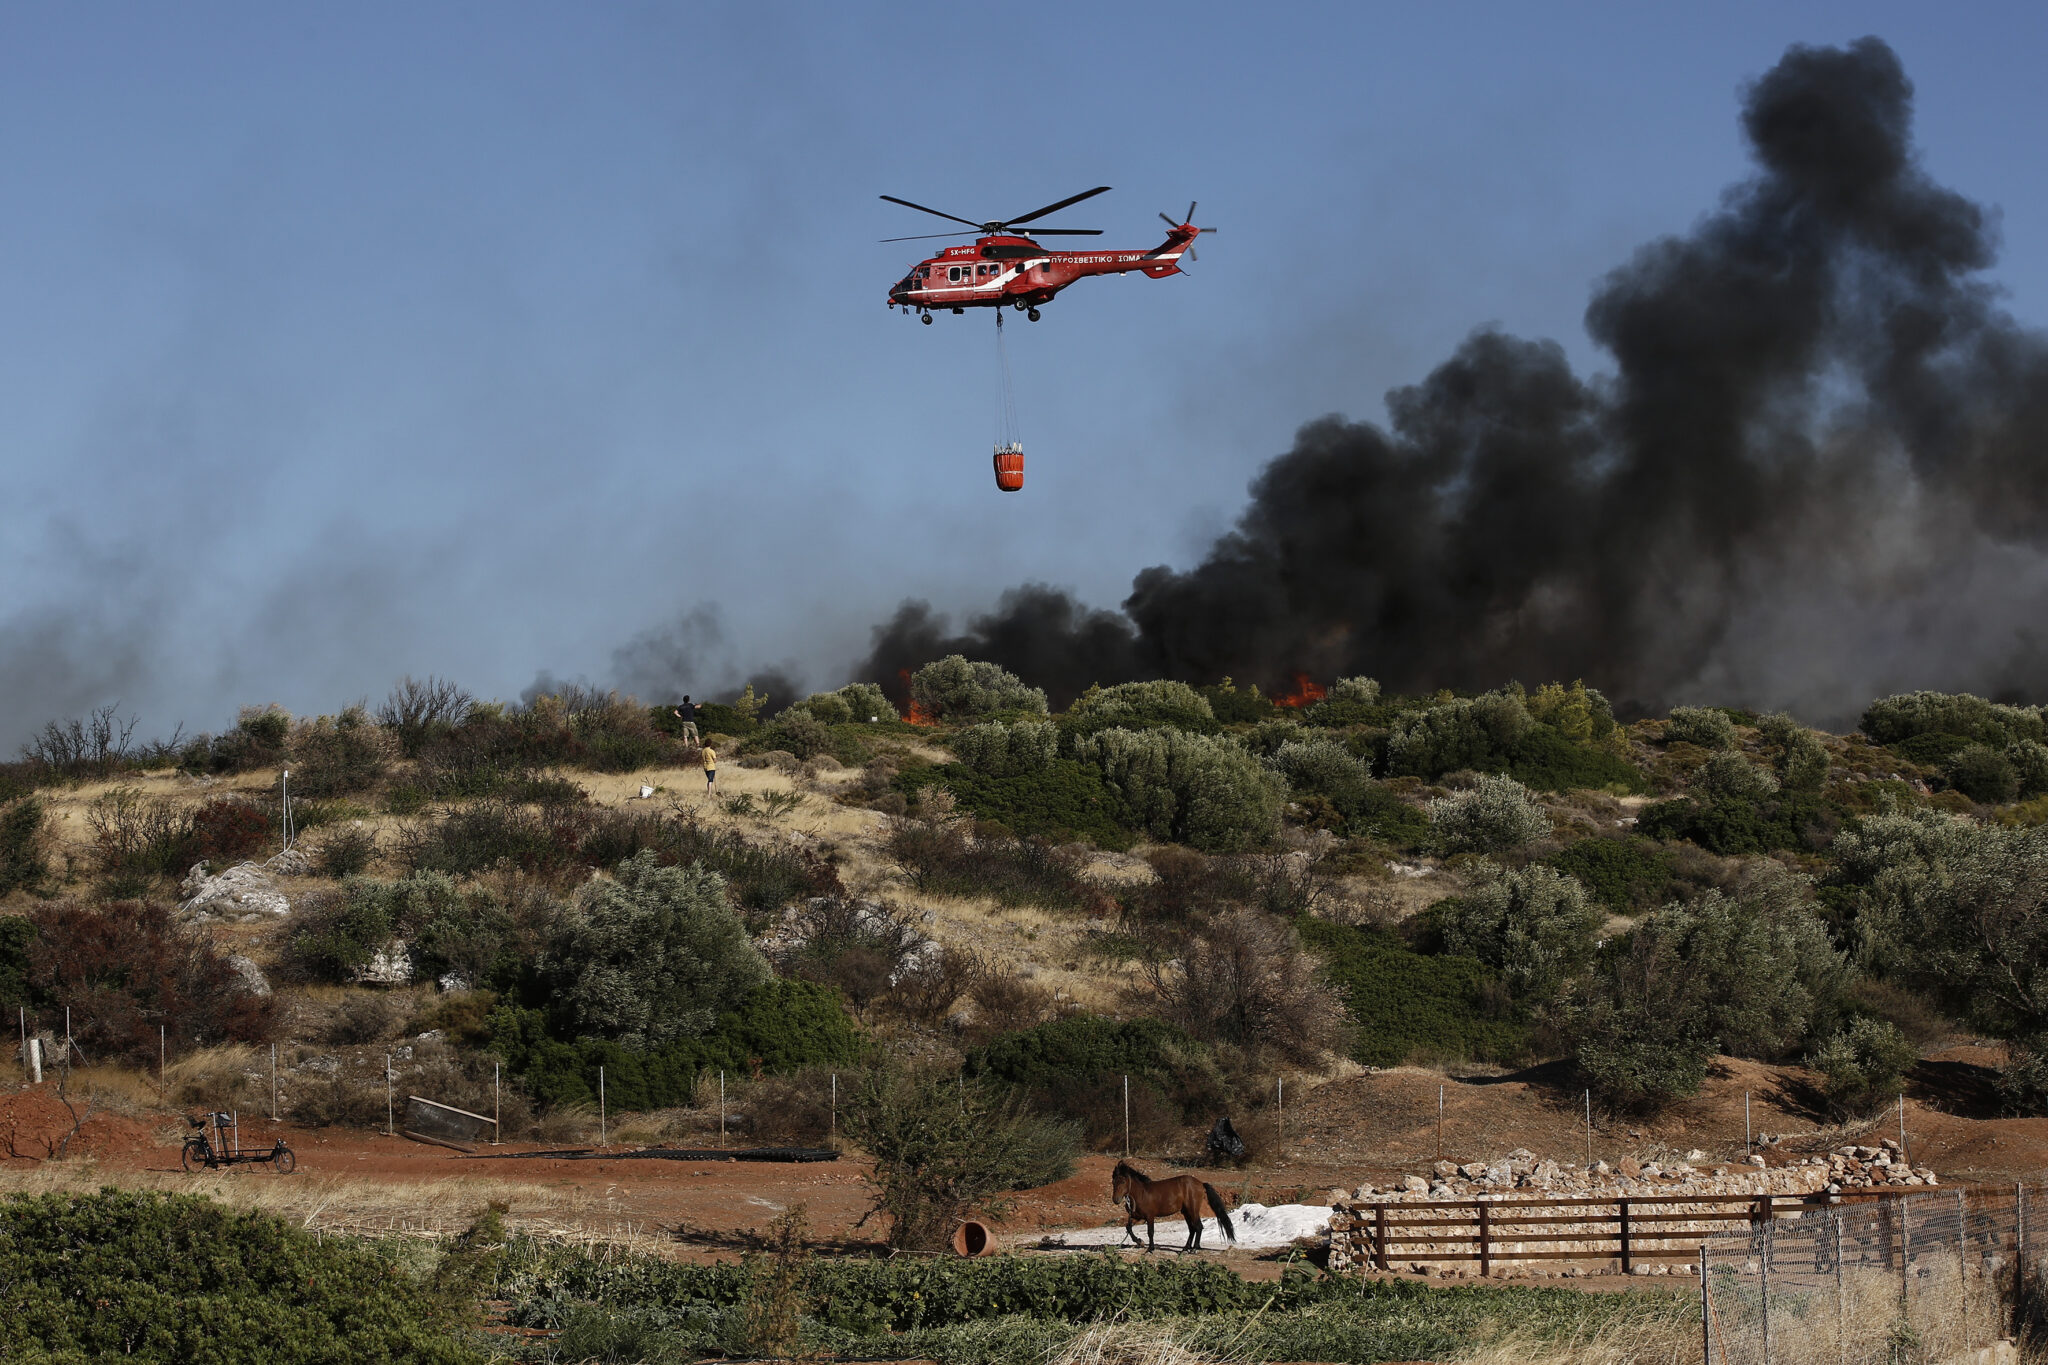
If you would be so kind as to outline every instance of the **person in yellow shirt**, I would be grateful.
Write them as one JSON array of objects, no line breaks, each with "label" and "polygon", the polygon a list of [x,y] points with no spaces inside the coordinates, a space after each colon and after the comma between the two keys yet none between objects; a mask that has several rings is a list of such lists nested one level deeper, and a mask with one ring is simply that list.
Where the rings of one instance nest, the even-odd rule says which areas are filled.
[{"label": "person in yellow shirt", "polygon": [[715,787],[717,756],[716,751],[707,744],[701,750],[701,759],[706,781],[706,788],[707,794],[715,793]]}]

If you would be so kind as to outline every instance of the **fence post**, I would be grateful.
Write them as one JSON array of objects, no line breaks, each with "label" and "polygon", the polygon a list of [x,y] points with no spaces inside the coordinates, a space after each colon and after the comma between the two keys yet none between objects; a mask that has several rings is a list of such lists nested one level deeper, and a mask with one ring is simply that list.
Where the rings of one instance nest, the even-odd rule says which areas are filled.
[{"label": "fence post", "polygon": [[387,1092],[387,1136],[395,1136],[395,1107],[393,1087],[392,1055],[387,1051],[386,1068]]},{"label": "fence post", "polygon": [[1440,1082],[1439,1089],[1439,1102],[1437,1120],[1437,1148],[1436,1155],[1438,1160],[1442,1160],[1444,1155],[1443,1140],[1445,1104],[1445,1086]]},{"label": "fence post", "polygon": [[1898,1226],[1900,1253],[1900,1300],[1902,1320],[1909,1319],[1910,1251],[1910,1230],[1907,1205],[1902,1198],[1887,1201]]},{"label": "fence post", "polygon": [[1958,1234],[1958,1253],[1959,1275],[1958,1296],[1959,1312],[1962,1319],[1965,1340],[1963,1344],[1967,1348],[1969,1344],[1968,1293],[1967,1279],[1968,1273],[1968,1239],[1966,1205],[1964,1192],[1959,1188],[1955,1193]]},{"label": "fence post", "polygon": [[1593,1133],[1590,1112],[1590,1088],[1585,1091],[1584,1101],[1585,1107],[1586,1154],[1586,1165],[1590,1169],[1594,1161],[1593,1150]]},{"label": "fence post", "polygon": [[2020,1296],[2024,1289],[2024,1281],[2026,1274],[2026,1200],[2023,1182],[2015,1182],[2015,1231],[2016,1237],[2013,1288],[2013,1308],[2011,1318],[2010,1335],[2017,1338],[2019,1334],[2020,1312]]},{"label": "fence post", "polygon": [[1707,1245],[1701,1244],[1699,1248],[1699,1273],[1700,1305],[1702,1328],[1702,1365],[1712,1365],[1711,1305],[1709,1283],[1709,1254]]},{"label": "fence post", "polygon": [[494,1062],[494,1079],[493,1083],[494,1095],[493,1134],[492,1145],[498,1145],[502,1140],[501,1111],[501,1063]]},{"label": "fence post", "polygon": [[273,1042],[270,1046],[270,1119],[274,1124],[278,1119],[278,1098],[276,1068],[277,1058],[277,1045]]},{"label": "fence post", "polygon": [[1382,1271],[1389,1270],[1389,1262],[1387,1246],[1388,1234],[1386,1205],[1382,1203],[1375,1206],[1375,1226],[1374,1235],[1376,1268]]},{"label": "fence post", "polygon": [[1841,1359],[1841,1365],[1849,1365],[1849,1310],[1841,1276],[1841,1209],[1835,1209],[1833,1216],[1835,1223],[1835,1355]]},{"label": "fence post", "polygon": [[1478,1216],[1480,1275],[1484,1277],[1490,1276],[1491,1257],[1490,1234],[1490,1207],[1483,1199],[1478,1202]]},{"label": "fence post", "polygon": [[1123,1154],[1126,1159],[1131,1155],[1130,1118],[1130,1096],[1129,1077],[1127,1073],[1123,1077],[1123,1123],[1124,1133]]},{"label": "fence post", "polygon": [[836,1147],[836,1111],[837,1083],[836,1073],[831,1073],[830,1125],[829,1131],[832,1144]]},{"label": "fence post", "polygon": [[608,1135],[606,1105],[605,1067],[601,1064],[599,1069],[600,1091],[600,1147],[608,1146]]},{"label": "fence post", "polygon": [[1751,1095],[1749,1091],[1745,1091],[1745,1157],[1752,1153],[1753,1144],[1751,1116]]},{"label": "fence post", "polygon": [[1632,1253],[1630,1237],[1629,1201],[1624,1198],[1618,1200],[1620,1253],[1621,1268],[1624,1275],[1631,1275],[1633,1270]]},{"label": "fence post", "polygon": [[1772,1221],[1765,1221],[1762,1234],[1760,1264],[1760,1291],[1762,1330],[1762,1365],[1770,1365],[1772,1354],[1770,1267],[1774,1236]]},{"label": "fence post", "polygon": [[166,1026],[160,1023],[160,1104],[167,1100],[167,1043]]}]

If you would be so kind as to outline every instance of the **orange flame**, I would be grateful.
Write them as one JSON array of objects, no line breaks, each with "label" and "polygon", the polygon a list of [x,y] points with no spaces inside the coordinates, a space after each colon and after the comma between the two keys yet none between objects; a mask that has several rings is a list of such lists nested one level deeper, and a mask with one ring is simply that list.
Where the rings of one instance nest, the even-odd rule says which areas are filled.
[{"label": "orange flame", "polygon": [[934,726],[938,724],[937,718],[911,694],[911,671],[906,668],[899,670],[899,678],[904,687],[907,698],[907,713],[905,717],[907,723],[919,726]]},{"label": "orange flame", "polygon": [[1325,697],[1327,689],[1311,681],[1305,674],[1297,673],[1294,677],[1294,691],[1272,698],[1273,704],[1280,707],[1300,708],[1312,705]]}]

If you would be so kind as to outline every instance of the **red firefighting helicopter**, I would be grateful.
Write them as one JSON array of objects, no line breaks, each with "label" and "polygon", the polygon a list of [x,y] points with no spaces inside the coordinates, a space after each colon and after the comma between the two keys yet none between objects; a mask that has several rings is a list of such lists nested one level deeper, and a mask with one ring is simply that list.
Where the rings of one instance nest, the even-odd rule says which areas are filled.
[{"label": "red firefighting helicopter", "polygon": [[[1216,230],[1192,226],[1195,202],[1180,223],[1160,213],[1169,230],[1162,245],[1147,251],[1070,252],[1048,250],[1032,239],[1039,236],[1101,236],[1101,230],[1044,228],[1019,233],[1010,230],[1110,190],[1103,185],[1011,219],[978,223],[886,194],[883,200],[966,225],[977,237],[971,245],[953,246],[911,268],[888,292],[888,307],[917,312],[928,325],[935,309],[949,309],[958,315],[971,307],[1011,307],[1039,321],[1039,308],[1064,288],[1082,277],[1141,271],[1154,279],[1180,273],[1178,262],[1184,254],[1193,259],[1192,243],[1199,234]],[[882,240],[893,242],[968,235],[959,231]]]}]

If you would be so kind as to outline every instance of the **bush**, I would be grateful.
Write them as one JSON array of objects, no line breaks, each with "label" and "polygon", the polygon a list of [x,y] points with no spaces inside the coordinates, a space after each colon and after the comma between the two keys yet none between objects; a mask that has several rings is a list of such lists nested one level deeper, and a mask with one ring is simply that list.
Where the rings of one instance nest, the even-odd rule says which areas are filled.
[{"label": "bush", "polygon": [[2034,740],[2017,740],[2006,748],[2005,757],[2013,767],[2018,780],[2018,797],[2028,798],[2048,793],[2048,746]]},{"label": "bush", "polygon": [[1384,713],[1379,682],[1369,677],[1355,676],[1335,680],[1320,701],[1307,708],[1303,715],[1304,723],[1315,726],[1332,727],[1379,723]]},{"label": "bush", "polygon": [[1049,908],[1077,908],[1091,899],[1091,886],[1081,877],[1079,859],[1042,840],[971,836],[959,823],[939,819],[905,820],[893,822],[887,847],[921,892],[964,897],[986,896],[1008,906],[1033,905]]},{"label": "bush", "polygon": [[1272,718],[1276,712],[1274,704],[1261,694],[1256,684],[1243,689],[1237,688],[1232,679],[1226,676],[1220,684],[1209,685],[1197,689],[1204,700],[1209,703],[1213,717],[1221,724],[1258,723]]},{"label": "bush", "polygon": [[1604,745],[1614,743],[1618,737],[1611,705],[1599,690],[1588,688],[1581,679],[1568,688],[1554,682],[1543,685],[1535,694],[1526,698],[1525,706],[1534,720],[1553,729],[1559,736],[1575,745]]},{"label": "bush", "polygon": [[320,844],[314,856],[314,868],[319,875],[338,880],[363,874],[378,856],[378,841],[374,831],[358,825],[336,831],[326,836]]},{"label": "bush", "polygon": [[503,1005],[490,1015],[492,1045],[530,1095],[548,1105],[597,1104],[600,1067],[604,1067],[608,1103],[619,1111],[692,1105],[699,1076],[709,1069],[723,1069],[733,1076],[790,1073],[809,1067],[848,1067],[862,1060],[864,1043],[833,989],[803,980],[772,979],[753,991],[708,1032],[639,1052],[599,1038],[568,1041],[551,1031],[544,1010]]},{"label": "bush", "polygon": [[731,1009],[770,976],[767,962],[751,944],[743,925],[726,901],[724,881],[709,869],[664,867],[649,852],[620,863],[612,878],[589,883],[557,926],[542,964],[565,1034],[611,1040],[636,1051],[709,1031],[721,1013]]},{"label": "bush", "polygon": [[1902,1075],[1918,1058],[1917,1050],[1893,1024],[1865,1016],[1854,1019],[1848,1027],[1832,1035],[1808,1056],[1807,1065],[1822,1074],[1829,1107],[1839,1116],[1865,1115],[1898,1092]]},{"label": "bush", "polygon": [[366,789],[380,780],[386,771],[393,746],[391,739],[373,723],[360,705],[345,709],[338,717],[324,717],[299,725],[291,736],[292,784],[294,793],[314,797],[349,795]]},{"label": "bush", "polygon": [[1531,726],[1516,744],[1507,774],[1533,789],[1560,792],[1576,789],[1617,789],[1628,792],[1642,791],[1645,785],[1642,773],[1632,763],[1608,750],[1568,739],[1550,726],[1540,723]]},{"label": "bush", "polygon": [[1943,776],[1950,786],[1976,802],[1992,805],[2006,804],[2018,798],[2021,784],[2020,773],[2004,753],[1978,742],[1959,749],[1944,765]]},{"label": "bush", "polygon": [[116,787],[87,804],[86,823],[94,841],[100,873],[106,878],[110,891],[141,893],[155,877],[181,876],[190,865],[190,818],[168,797],[144,795],[136,788]]},{"label": "bush", "polygon": [[983,1077],[1022,1087],[1039,1107],[1081,1123],[1087,1143],[1099,1151],[1119,1147],[1123,1134],[1123,1081],[1129,1077],[1133,1138],[1141,1146],[1169,1140],[1173,1128],[1183,1124],[1207,1124],[1230,1096],[1230,1087],[1212,1052],[1163,1020],[1144,1017],[1123,1021],[1092,1015],[1074,1015],[996,1038],[968,1053],[964,1069],[970,1078]]},{"label": "bush", "polygon": [[869,682],[855,682],[842,687],[834,694],[847,705],[854,723],[882,722],[894,722],[900,719],[893,705],[879,685]]},{"label": "bush", "polygon": [[1386,1067],[1404,1064],[1412,1059],[1516,1062],[1528,1054],[1528,1028],[1509,1008],[1493,974],[1474,958],[1420,955],[1388,931],[1307,919],[1298,922],[1303,940],[1323,961],[1323,976],[1341,993],[1354,1028],[1351,1056],[1362,1064]]},{"label": "bush", "polygon": [[42,838],[45,811],[40,801],[31,794],[0,808],[0,897],[19,889],[31,891],[40,886],[49,873]]},{"label": "bush", "polygon": [[875,1208],[889,1217],[889,1244],[906,1250],[937,1250],[944,1246],[957,1222],[968,1212],[999,1212],[1002,1192],[1045,1185],[1072,1175],[1078,1146],[1076,1126],[1031,1114],[1013,1093],[1001,1095],[984,1085],[965,1085],[935,1070],[915,1071],[890,1067],[869,1071],[855,1091],[847,1115],[849,1132],[874,1161],[871,1178],[878,1188]]},{"label": "bush", "polygon": [[1735,749],[1739,742],[1734,724],[1725,712],[1715,708],[1693,707],[1676,707],[1671,711],[1665,727],[1664,738],[1666,743],[1688,743],[1707,750],[1726,751]]},{"label": "bush", "polygon": [[1458,699],[1395,718],[1388,737],[1388,772],[1432,778],[1453,770],[1496,771],[1509,767],[1515,750],[1534,723],[1518,692],[1497,692],[1470,699]]},{"label": "bush", "polygon": [[2000,746],[2019,738],[2048,743],[2048,723],[2042,708],[1995,704],[1973,695],[1924,691],[1896,695],[1873,702],[1861,719],[1860,728],[1878,744],[1896,748],[1904,741],[1932,734],[1954,735]]},{"label": "bush", "polygon": [[271,1036],[276,1016],[275,997],[252,995],[237,970],[200,930],[180,924],[167,906],[127,902],[90,906],[54,902],[38,908],[31,917],[36,933],[29,952],[29,987],[37,996],[72,1006],[76,1038],[95,1061],[155,1062],[161,1024],[173,1048],[185,1050],[227,1041],[263,1041]]},{"label": "bush", "polygon": [[945,721],[978,719],[998,712],[1019,711],[1043,715],[1048,711],[1044,691],[1026,686],[1019,678],[994,663],[968,660],[957,653],[925,665],[912,676],[910,689],[914,707],[927,719]]},{"label": "bush", "polygon": [[1573,1058],[1581,1079],[1604,1103],[1629,1112],[1654,1113],[1673,1101],[1698,1094],[1715,1051],[1715,1040],[1686,1028],[1685,1023],[1639,1008],[1615,1008],[1581,1024]]},{"label": "bush", "polygon": [[1148,958],[1132,991],[1133,1003],[1201,1041],[1226,1044],[1250,1051],[1269,1051],[1297,1064],[1317,1065],[1349,1044],[1335,995],[1316,973],[1314,958],[1303,949],[1292,924],[1253,910],[1241,910],[1217,915],[1185,936],[1174,959]]},{"label": "bush", "polygon": [[1108,849],[1123,849],[1133,841],[1130,831],[1121,823],[1122,805],[1116,793],[1104,781],[1099,770],[1071,759],[1056,759],[1044,769],[998,776],[985,775],[963,764],[906,768],[896,777],[895,788],[910,798],[938,786],[950,792],[959,808],[1018,837],[1067,843],[1084,840]]},{"label": "bush", "polygon": [[1075,740],[1075,758],[1098,769],[1107,785],[1121,798],[1124,821],[1160,839],[1185,843],[1208,852],[1234,852],[1267,842],[1277,826],[1280,803],[1280,782],[1244,750],[1224,739],[1165,730],[1136,731],[1111,729]]},{"label": "bush", "polygon": [[1050,723],[1022,723],[1006,726],[996,722],[965,727],[951,737],[952,748],[962,763],[979,774],[989,777],[1008,777],[1042,773],[1050,769],[1057,756],[1059,730]]},{"label": "bush", "polygon": [[1431,915],[1448,953],[1477,959],[1496,971],[1516,1001],[1543,1004],[1557,999],[1567,981],[1583,970],[1593,957],[1602,917],[1575,879],[1541,864],[1511,872],[1487,863],[1477,870],[1473,885],[1463,895],[1436,905]]},{"label": "bush", "polygon": [[1575,878],[1595,900],[1617,913],[1636,914],[1656,904],[1672,880],[1671,858],[1648,839],[1592,837],[1571,844],[1546,860],[1550,865]]},{"label": "bush", "polygon": [[826,722],[813,712],[792,707],[782,713],[756,733],[749,743],[754,751],[784,750],[802,761],[830,751],[834,748],[833,735]]},{"label": "bush", "polygon": [[1722,799],[1703,803],[1685,798],[1647,806],[1638,818],[1638,833],[1657,839],[1688,840],[1712,852],[1728,856],[1769,852],[1778,849],[1823,849],[1833,840],[1843,812],[1840,806],[1810,793],[1782,793],[1768,800]]},{"label": "bush", "polygon": [[263,852],[273,837],[274,824],[269,812],[247,801],[231,798],[215,798],[205,803],[190,816],[189,841],[184,856],[219,867],[249,859]]},{"label": "bush", "polygon": [[1706,802],[1760,802],[1775,794],[1778,788],[1776,780],[1769,771],[1752,763],[1741,754],[1724,752],[1713,755],[1692,776],[1690,790],[1696,798]]},{"label": "bush", "polygon": [[422,681],[407,675],[395,685],[377,713],[378,722],[395,738],[405,758],[417,758],[430,743],[444,738],[465,719],[475,700],[471,694],[450,680],[430,675]]},{"label": "bush", "polygon": [[207,1361],[233,1365],[282,1360],[468,1362],[482,1358],[453,1335],[442,1303],[417,1285],[382,1248],[348,1238],[325,1238],[265,1212],[236,1212],[200,1197],[102,1189],[97,1194],[18,1197],[0,1204],[0,1283],[7,1286],[0,1322],[0,1355],[37,1360],[131,1359],[155,1362]]},{"label": "bush", "polygon": [[1758,729],[1766,745],[1776,750],[1774,769],[1779,783],[1784,789],[1794,791],[1819,791],[1825,783],[1831,764],[1829,752],[1813,732],[1800,725],[1789,715],[1781,712],[1763,717],[1758,723]]},{"label": "bush", "polygon": [[1443,856],[1467,851],[1496,855],[1512,853],[1552,834],[1554,828],[1547,812],[1520,783],[1511,778],[1480,775],[1470,790],[1455,796],[1433,799],[1428,804],[1429,846]]},{"label": "bush", "polygon": [[34,923],[24,916],[0,915],[0,1009],[36,1008],[43,1003],[35,987],[31,970],[30,954],[37,935]]},{"label": "bush", "polygon": [[1111,728],[1135,729],[1168,728],[1200,734],[1214,734],[1221,729],[1209,700],[1189,685],[1175,681],[1127,682],[1110,687],[1091,686],[1074,701],[1063,724],[1071,733],[1080,734]]}]

